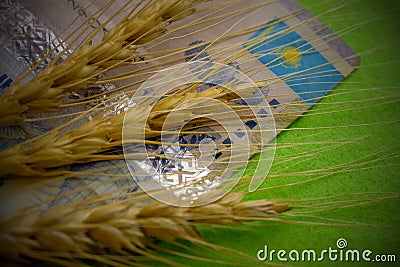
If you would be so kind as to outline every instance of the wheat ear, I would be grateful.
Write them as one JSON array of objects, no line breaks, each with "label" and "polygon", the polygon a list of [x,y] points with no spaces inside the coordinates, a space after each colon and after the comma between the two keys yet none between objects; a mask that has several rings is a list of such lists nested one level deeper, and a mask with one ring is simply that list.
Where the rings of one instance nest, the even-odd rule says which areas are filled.
[{"label": "wheat ear", "polygon": [[133,205],[134,201],[117,202],[109,204],[104,204],[95,208],[82,208],[82,206],[66,206],[59,208],[53,208],[38,216],[18,213],[15,217],[3,219],[0,225],[0,241],[2,248],[1,252],[3,256],[13,260],[34,259],[56,262],[63,265],[70,265],[69,260],[76,259],[96,259],[101,262],[106,262],[110,250],[123,255],[129,255],[133,254],[149,256],[150,254],[146,248],[152,246],[152,238],[155,237],[160,240],[173,242],[177,239],[182,239],[194,242],[202,240],[193,224],[226,225],[257,220],[266,220],[283,212],[290,209],[290,206],[277,204],[271,201],[263,200],[240,202],[243,196],[238,193],[231,193],[211,205],[189,208],[175,207],[157,202],[153,202],[143,205]]},{"label": "wheat ear", "polygon": [[6,90],[0,97],[0,126],[16,125],[24,122],[27,115],[50,111],[59,106],[60,100],[69,95],[72,91],[84,88],[96,81],[98,76],[106,70],[122,66],[126,62],[134,58],[136,51],[135,45],[139,45],[154,40],[164,34],[168,25],[173,21],[184,18],[194,12],[194,7],[200,0],[170,1],[157,0],[148,4],[131,18],[122,21],[108,31],[97,45],[93,45],[88,41],[76,50],[64,61],[56,65],[50,64],[34,78],[22,85],[17,82]]},{"label": "wheat ear", "polygon": [[[129,127],[132,136],[128,136],[129,139],[138,140],[144,140],[144,138],[151,138],[159,135],[162,128],[163,122],[170,111],[176,109],[177,105],[190,99],[192,104],[206,101],[211,97],[227,103],[238,96],[226,88],[212,87],[200,92],[196,90],[198,84],[194,84],[191,88],[179,91],[161,100],[152,108],[147,104],[140,104],[129,112],[122,112],[114,116],[104,117],[104,113],[74,129],[61,133],[56,129],[49,133],[42,136],[29,145],[23,144],[18,144],[0,152],[0,164],[5,167],[0,169],[0,175],[4,176],[37,177],[61,175],[62,171],[52,168],[78,163],[82,163],[107,159],[98,153],[104,152],[114,147],[122,145],[122,127]],[[175,114],[174,121],[177,125],[184,125],[184,120],[188,118],[193,110],[189,105]],[[235,90],[251,95],[254,88],[242,86]],[[145,124],[145,136],[141,133]],[[148,119],[142,114],[150,113]],[[201,127],[200,123],[197,127]]]}]

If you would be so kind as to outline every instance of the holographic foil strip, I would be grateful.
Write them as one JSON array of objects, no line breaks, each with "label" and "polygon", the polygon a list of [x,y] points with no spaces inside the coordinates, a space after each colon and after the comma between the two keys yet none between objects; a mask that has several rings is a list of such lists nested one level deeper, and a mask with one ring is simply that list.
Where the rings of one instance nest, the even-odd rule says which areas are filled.
[{"label": "holographic foil strip", "polygon": [[[24,68],[28,68],[38,63],[38,67],[34,69],[34,73],[38,73],[44,67],[60,53],[62,53],[59,61],[64,60],[71,51],[64,51],[66,47],[62,40],[58,38],[56,34],[43,23],[36,18],[31,12],[15,0],[0,1],[0,48],[7,52],[14,60],[21,60],[24,64]],[[1,65],[2,69],[10,63],[1,59]],[[21,73],[22,66],[19,66],[17,73]]]}]

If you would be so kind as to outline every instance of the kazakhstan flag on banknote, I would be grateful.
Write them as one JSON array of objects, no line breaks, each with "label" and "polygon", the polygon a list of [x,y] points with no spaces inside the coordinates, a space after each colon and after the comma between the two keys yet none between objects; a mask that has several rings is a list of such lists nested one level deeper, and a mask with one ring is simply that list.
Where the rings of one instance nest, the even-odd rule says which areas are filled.
[{"label": "kazakhstan flag on banknote", "polygon": [[309,43],[285,23],[277,20],[268,23],[262,28],[252,35],[243,46],[263,64],[279,77],[284,80],[286,84],[304,100],[311,104],[315,103],[337,85],[344,77],[336,68]]}]

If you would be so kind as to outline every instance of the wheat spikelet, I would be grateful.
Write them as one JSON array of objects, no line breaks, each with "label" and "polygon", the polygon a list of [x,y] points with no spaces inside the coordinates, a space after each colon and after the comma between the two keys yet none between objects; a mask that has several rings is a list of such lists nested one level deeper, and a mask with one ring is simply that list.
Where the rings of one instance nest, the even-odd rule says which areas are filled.
[{"label": "wheat spikelet", "polygon": [[3,248],[1,252],[3,256],[18,260],[25,258],[44,260],[52,260],[49,256],[53,252],[60,256],[59,263],[69,265],[68,261],[74,258],[73,254],[82,255],[77,258],[88,258],[97,254],[99,258],[107,259],[107,250],[110,249],[118,254],[127,255],[131,253],[142,255],[150,254],[145,248],[153,245],[152,237],[169,242],[173,242],[178,239],[188,240],[194,242],[202,239],[193,224],[224,225],[235,224],[247,221],[258,220],[266,220],[270,217],[276,216],[291,208],[286,205],[280,205],[270,201],[263,200],[240,202],[242,195],[233,193],[209,206],[202,206],[194,208],[184,208],[174,207],[155,202],[145,205],[133,205],[132,201],[119,202],[108,204],[104,204],[96,208],[85,208],[78,206],[69,206],[52,209],[36,217],[18,214],[1,222],[0,239]]}]

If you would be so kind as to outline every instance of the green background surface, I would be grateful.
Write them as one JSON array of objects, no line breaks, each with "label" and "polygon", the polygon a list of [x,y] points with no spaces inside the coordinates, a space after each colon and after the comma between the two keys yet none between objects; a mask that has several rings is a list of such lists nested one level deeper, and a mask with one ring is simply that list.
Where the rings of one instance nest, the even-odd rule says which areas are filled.
[{"label": "green background surface", "polygon": [[[373,48],[383,48],[375,52],[362,55],[361,66],[326,98],[312,108],[310,114],[326,107],[334,107],[334,111],[344,109],[337,102],[355,101],[357,109],[300,118],[292,125],[290,129],[362,124],[374,124],[368,126],[346,127],[327,129],[303,130],[290,130],[279,135],[277,144],[304,142],[311,142],[315,140],[334,140],[364,137],[362,140],[333,149],[298,163],[284,170],[285,165],[279,164],[272,167],[271,174],[295,172],[325,168],[369,156],[369,160],[384,156],[399,155],[399,128],[397,123],[381,123],[398,120],[399,110],[398,98],[391,97],[392,103],[372,102],[361,103],[360,101],[396,93],[400,89],[391,87],[398,87],[400,52],[399,44],[384,49],[383,46],[400,39],[400,1],[376,0],[362,0],[335,13],[338,17],[332,16],[320,19],[336,32],[345,28],[355,30],[342,36],[343,40],[359,53]],[[234,249],[254,256],[266,244],[272,249],[298,250],[313,249],[320,251],[329,247],[336,248],[336,239],[345,238],[348,243],[348,249],[370,249],[375,254],[397,254],[397,263],[334,262],[328,261],[315,263],[305,262],[275,263],[304,266],[400,266],[400,211],[398,198],[359,206],[320,213],[315,215],[349,221],[356,226],[315,226],[304,224],[274,223],[264,223],[243,228],[231,228],[200,229],[204,237],[209,242]],[[360,169],[349,172],[339,173],[308,183],[280,188],[272,187],[308,179],[302,176],[267,179],[263,185],[267,189],[248,195],[246,199],[275,198],[288,198],[303,199],[361,192],[399,192],[398,174],[399,170],[397,158],[392,158],[367,164],[368,169]],[[277,150],[277,157],[293,155],[314,147],[302,146],[295,148]],[[342,89],[356,89],[359,88],[381,88],[376,91],[339,95],[334,94]],[[194,266],[212,266],[216,264],[179,259],[173,256],[174,260]],[[228,260],[229,256],[216,256],[216,252],[196,250],[203,257],[215,257]],[[330,7],[337,5],[339,1],[309,10],[315,15]],[[320,1],[301,0],[300,3],[308,9]],[[298,221],[302,220],[321,222],[319,218],[294,218]],[[391,226],[359,226],[360,223],[387,225]],[[353,199],[363,199],[371,196],[364,194],[353,197]],[[357,23],[368,22],[360,28],[356,29]],[[384,153],[373,154],[385,148],[389,148]],[[348,14],[358,15],[352,19]],[[254,267],[263,264],[254,262]]]}]

